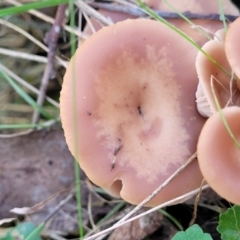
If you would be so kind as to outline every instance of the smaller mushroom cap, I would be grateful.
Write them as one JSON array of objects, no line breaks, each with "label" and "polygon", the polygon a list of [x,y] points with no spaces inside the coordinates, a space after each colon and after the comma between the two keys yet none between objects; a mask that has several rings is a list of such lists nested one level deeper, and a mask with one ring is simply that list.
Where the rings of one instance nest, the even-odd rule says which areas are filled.
[{"label": "smaller mushroom cap", "polygon": [[[231,24],[229,29],[226,35],[225,46],[226,55],[230,65],[237,76],[239,79],[240,77],[240,43],[240,18],[239,18],[236,20]],[[238,79],[238,86],[240,89],[240,84]]]},{"label": "smaller mushroom cap", "polygon": [[214,92],[222,108],[229,106],[235,105],[239,104],[240,93],[237,87],[236,81],[233,80],[230,75],[232,71],[225,54],[224,47],[224,43],[217,40],[212,40],[203,45],[202,50],[204,51],[216,61],[223,69],[229,73],[229,75],[225,73],[222,69],[210,60],[206,55],[199,51],[196,60],[196,69],[198,74],[199,82],[198,88],[196,94],[197,109],[202,116],[207,117],[211,116],[217,109],[214,98]]},{"label": "smaller mushroom cap", "polygon": [[[197,148],[198,155],[198,159],[201,171],[204,177],[209,184],[218,194],[226,199],[231,202],[236,204],[240,204],[240,151],[233,140],[230,136],[226,129],[220,116],[219,111],[210,117],[205,124],[201,132],[198,143]],[[227,122],[232,132],[237,140],[240,141],[240,107],[232,107],[226,108],[222,110],[222,111]]]}]

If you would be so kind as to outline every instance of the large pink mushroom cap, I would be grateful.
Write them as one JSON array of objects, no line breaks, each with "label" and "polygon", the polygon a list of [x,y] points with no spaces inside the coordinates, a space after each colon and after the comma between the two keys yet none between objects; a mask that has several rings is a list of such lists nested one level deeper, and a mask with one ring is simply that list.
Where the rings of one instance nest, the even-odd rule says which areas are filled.
[{"label": "large pink mushroom cap", "polygon": [[[136,205],[151,193],[185,162],[196,150],[197,139],[205,120],[197,113],[195,105],[195,93],[198,81],[194,63],[197,50],[177,34],[162,24],[153,20],[139,19],[137,20],[127,20],[102,29],[89,38],[77,51],[71,60],[65,76],[60,99],[62,123],[69,148],[73,155],[78,155],[81,168],[85,171],[91,181],[129,202]],[[197,188],[201,185],[202,177],[196,160],[148,204],[151,206],[156,205]],[[74,126],[74,105],[76,105],[76,120],[78,125],[77,130]],[[78,135],[77,153],[75,149],[74,134]],[[72,89],[74,80],[76,88]],[[75,90],[77,98],[73,98]]]}]

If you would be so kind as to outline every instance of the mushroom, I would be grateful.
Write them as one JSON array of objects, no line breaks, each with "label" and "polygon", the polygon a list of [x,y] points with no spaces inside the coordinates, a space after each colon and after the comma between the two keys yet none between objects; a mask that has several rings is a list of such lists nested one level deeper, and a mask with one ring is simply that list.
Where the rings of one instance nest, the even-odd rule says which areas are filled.
[{"label": "mushroom", "polygon": [[[197,144],[198,159],[201,171],[204,177],[209,184],[219,195],[227,200],[236,204],[240,204],[240,150],[232,138],[224,125],[223,120],[218,112],[216,112],[208,119],[203,128],[199,137],[198,146]],[[240,140],[240,108],[235,106],[221,109],[225,119],[233,134],[238,141]]]},{"label": "mushroom", "polygon": [[[80,165],[91,181],[114,194],[133,204],[137,204],[150,194],[185,162],[196,150],[197,139],[205,120],[197,112],[195,105],[195,91],[197,84],[197,77],[194,65],[197,50],[184,39],[161,23],[152,20],[142,19],[123,21],[112,26],[106,27],[94,34],[77,50],[68,67],[65,75],[60,98],[61,115],[62,123],[69,149],[76,158],[78,154]],[[199,187],[202,180],[197,161],[192,163],[152,200],[147,205],[153,206],[174,198]],[[78,135],[78,143],[74,142],[74,134]],[[75,108],[77,119],[73,119]],[[75,80],[75,86],[73,90],[73,80]],[[76,130],[75,120],[78,125]]]},{"label": "mushroom", "polygon": [[[209,59],[206,55],[199,51],[196,60],[196,69],[198,74],[199,82],[198,88],[196,94],[197,109],[202,116],[207,117],[211,116],[217,109],[214,99],[214,93],[218,100],[221,107],[231,106],[240,104],[239,102],[240,92],[237,87],[236,82],[231,75],[231,68],[226,57],[224,47],[224,43],[217,40],[211,40],[205,44],[201,49],[219,64],[218,65]],[[221,65],[222,69],[219,67]]]},{"label": "mushroom", "polygon": [[[230,65],[237,76],[239,79],[240,77],[240,47],[239,43],[240,37],[240,18],[239,18],[233,22],[230,26],[228,31],[226,35],[225,47],[226,55]],[[240,90],[240,82],[238,78],[237,83]]]}]

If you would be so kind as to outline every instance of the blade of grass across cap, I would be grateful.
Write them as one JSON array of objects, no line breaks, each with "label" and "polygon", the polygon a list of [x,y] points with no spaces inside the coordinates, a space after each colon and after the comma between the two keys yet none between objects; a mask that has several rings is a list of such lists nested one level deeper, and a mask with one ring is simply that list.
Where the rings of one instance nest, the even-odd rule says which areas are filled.
[{"label": "blade of grass across cap", "polygon": [[19,87],[11,77],[0,68],[0,73],[12,87],[25,101],[35,109],[39,111],[42,115],[48,119],[53,119],[54,117],[49,114],[33,100],[23,89]]},{"label": "blade of grass across cap", "polygon": [[227,32],[227,27],[226,20],[223,8],[222,0],[218,0],[219,7],[221,19],[222,20],[225,32]]},{"label": "blade of grass across cap", "polygon": [[32,3],[25,4],[21,6],[5,8],[0,10],[0,18],[11,15],[13,15],[29,11],[30,10],[44,8],[49,7],[56,6],[60,4],[68,3],[70,1],[68,0],[41,0],[43,1],[39,1]]},{"label": "blade of grass across cap", "polygon": [[[172,5],[166,0],[161,0],[167,5],[180,16],[193,27],[197,26],[189,19],[183,14],[180,12]],[[208,39],[211,40],[213,39],[207,34],[207,32],[202,29],[198,27],[196,29]]]},{"label": "blade of grass across cap", "polygon": [[[76,88],[76,78],[73,74],[72,79],[72,87],[73,97],[72,95],[73,100],[73,104],[72,108],[74,109],[73,114],[73,125],[75,130],[74,133],[74,151],[75,163],[74,167],[75,171],[76,193],[78,216],[79,234],[80,238],[83,238],[84,234],[83,230],[82,217],[81,191],[80,178],[79,159],[78,151],[77,150],[79,145],[78,132],[78,121],[79,121],[76,108],[77,110],[76,95],[77,97]],[[69,0],[70,23],[70,25],[73,29],[75,27],[74,10],[74,4],[73,0]],[[76,36],[72,33],[70,34],[71,52],[71,56],[73,56],[76,50]],[[76,68],[75,64],[73,64],[73,68]],[[74,70],[71,72],[75,72]]]},{"label": "blade of grass across cap", "polygon": [[218,111],[220,115],[222,121],[229,135],[232,139],[237,147],[240,149],[240,144],[236,138],[231,130],[223,113],[221,107],[217,98],[213,84],[213,80],[215,80],[212,75],[211,80],[211,88],[214,98],[215,103]]},{"label": "blade of grass across cap", "polygon": [[142,0],[137,0],[137,2],[142,9],[143,11],[156,20],[161,22],[177,33],[182,37],[185,39],[200,51],[211,61],[217,66],[226,74],[229,76],[231,76],[231,74],[226,71],[219,63],[204,51],[202,49],[194,40],[189,37],[182,31],[171,24],[166,20],[160,16],[158,15],[148,7],[146,5]]}]

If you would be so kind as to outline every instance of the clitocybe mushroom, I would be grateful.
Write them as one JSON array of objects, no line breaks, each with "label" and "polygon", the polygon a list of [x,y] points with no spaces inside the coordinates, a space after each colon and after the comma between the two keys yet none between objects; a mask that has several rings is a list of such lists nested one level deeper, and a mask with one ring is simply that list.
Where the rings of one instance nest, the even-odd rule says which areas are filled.
[{"label": "clitocybe mushroom", "polygon": [[[93,182],[129,202],[137,205],[184,163],[196,150],[197,139],[200,131],[205,121],[197,112],[195,106],[195,90],[198,82],[194,64],[197,50],[184,39],[161,23],[151,20],[139,19],[137,20],[127,20],[102,29],[90,37],[77,51],[71,60],[65,76],[60,99],[62,122],[67,142],[71,152],[75,155],[74,148],[74,133],[78,134],[79,142],[77,148],[80,164],[82,168]],[[152,206],[174,198],[199,187],[203,180],[196,160],[148,204]],[[75,100],[77,114],[78,132],[74,129],[73,108]],[[76,82],[76,99],[72,99],[74,95],[72,85],[74,78]]]},{"label": "clitocybe mushroom", "polygon": [[218,110],[217,109],[214,99],[214,94],[215,94],[222,108],[228,106],[240,104],[239,101],[240,93],[237,86],[234,76],[230,76],[232,71],[225,54],[224,47],[224,43],[218,40],[211,40],[204,45],[201,49],[205,52],[221,66],[226,72],[225,72],[218,66],[207,57],[206,55],[199,51],[196,60],[196,68],[198,75],[199,79],[199,83],[196,95],[197,100],[196,100],[199,113],[203,116],[208,117]]},{"label": "clitocybe mushroom", "polygon": [[[203,175],[206,180],[213,189],[221,196],[231,202],[236,204],[240,204],[240,150],[235,143],[224,125],[223,120],[218,112],[216,112],[208,119],[203,128],[200,135],[197,147],[199,165]],[[222,109],[222,112],[233,134],[238,141],[240,141],[240,108],[235,106]]]}]

